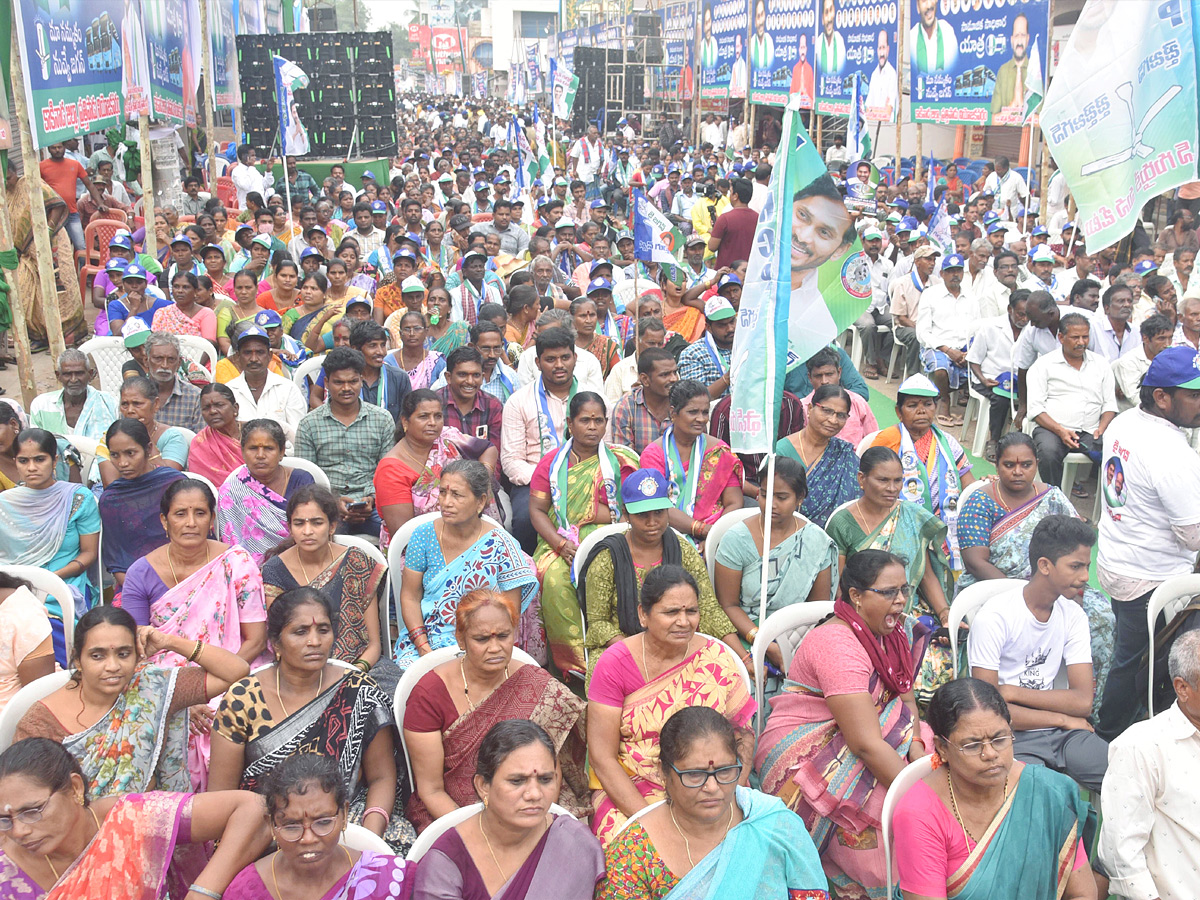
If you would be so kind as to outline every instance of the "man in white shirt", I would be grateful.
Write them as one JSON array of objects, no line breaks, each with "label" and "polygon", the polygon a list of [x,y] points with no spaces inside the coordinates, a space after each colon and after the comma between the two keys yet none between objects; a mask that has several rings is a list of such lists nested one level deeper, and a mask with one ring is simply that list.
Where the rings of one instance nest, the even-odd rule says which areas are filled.
[{"label": "man in white shirt", "polygon": [[1111,741],[1139,718],[1147,691],[1137,683],[1148,645],[1147,604],[1154,589],[1169,578],[1193,572],[1200,543],[1200,458],[1189,444],[1184,429],[1200,427],[1200,354],[1193,347],[1170,347],[1157,354],[1142,380],[1138,407],[1119,414],[1104,434],[1101,464],[1105,479],[1097,565],[1099,584],[1113,600],[1115,623],[1113,657],[1099,710],[1098,733]]},{"label": "man in white shirt", "polygon": [[1200,869],[1191,862],[1200,857],[1200,821],[1195,814],[1200,807],[1200,781],[1194,776],[1200,761],[1200,633],[1192,629],[1177,636],[1171,646],[1167,665],[1177,702],[1150,720],[1132,725],[1109,747],[1109,769],[1117,773],[1112,781],[1106,781],[1101,796],[1103,818],[1098,847],[1099,859],[1110,879],[1110,893],[1137,900],[1192,900],[1200,895]]},{"label": "man in white shirt", "polygon": [[[1073,516],[1053,515],[1041,519],[1030,538],[1028,552],[1034,568],[1027,583],[990,599],[972,619],[968,640],[968,657],[972,676],[998,686],[1007,703],[1012,719],[1014,757],[1024,763],[1045,766],[1064,773],[1089,790],[1099,791],[1108,765],[1108,743],[1094,733],[1088,721],[1093,703],[1093,673],[1089,622],[1079,600],[1087,586],[1092,548],[1097,540],[1094,528]],[[1066,687],[1058,677],[1065,666]]]},{"label": "man in white shirt", "polygon": [[1128,286],[1117,284],[1108,288],[1102,295],[1102,309],[1093,314],[1090,349],[1111,361],[1136,350],[1140,343],[1130,323],[1133,309],[1133,293]]},{"label": "man in white shirt", "polygon": [[[1010,294],[1017,287],[1020,268],[1019,258],[1012,251],[1004,250],[991,257],[991,276],[985,279],[981,276],[977,281],[981,286],[979,292],[974,294],[979,304],[981,315],[986,318],[1002,315],[1007,308]],[[979,238],[972,246],[981,241],[987,244],[986,238]],[[987,251],[991,252],[990,243]]]},{"label": "man in white shirt", "polygon": [[1087,349],[1091,330],[1088,319],[1076,312],[1061,316],[1058,325],[1060,351],[1043,356],[1032,365],[1027,374],[1028,414],[1036,424],[1032,435],[1036,449],[1039,472],[1046,484],[1058,485],[1062,479],[1063,460],[1069,452],[1098,453],[1101,437],[1117,411],[1112,370],[1105,358]]},{"label": "man in white shirt", "polygon": [[272,356],[269,336],[265,330],[253,324],[239,334],[237,344],[238,355],[243,372],[227,384],[237,400],[239,422],[245,422],[258,418],[269,418],[279,423],[289,444],[294,443],[297,428],[300,421],[309,411],[307,402],[291,379],[270,371],[268,367]]},{"label": "man in white shirt", "polygon": [[1013,354],[1016,340],[1027,323],[1026,304],[1029,292],[1019,289],[1010,295],[1008,308],[1005,315],[982,319],[967,353],[967,361],[971,372],[973,389],[989,400],[989,438],[985,450],[985,458],[995,463],[998,442],[1003,433],[1010,407],[1014,387]]},{"label": "man in white shirt", "polygon": [[1135,351],[1123,355],[1111,363],[1119,412],[1134,408],[1138,403],[1141,381],[1154,357],[1172,344],[1175,326],[1166,316],[1156,313],[1144,319],[1139,328],[1141,344]]},{"label": "man in white shirt", "polygon": [[1018,209],[1025,205],[1029,197],[1028,187],[1023,177],[1011,168],[1007,157],[997,157],[995,171],[985,180],[984,191],[991,191],[994,195],[993,209],[1006,221],[1016,221]]},{"label": "man in white shirt", "polygon": [[713,114],[709,113],[706,118],[705,124],[702,128],[702,142],[710,144],[714,150],[720,150],[723,145],[723,134],[721,130],[720,125]]},{"label": "man in white shirt", "polygon": [[[573,368],[573,376],[577,379],[580,390],[594,391],[603,395],[604,389],[604,376],[599,360],[590,351],[577,347]],[[518,360],[517,371],[518,387],[524,387],[536,381],[541,367],[537,363],[536,343],[522,352]],[[550,309],[541,314],[536,321],[536,333],[556,327],[564,327],[574,336],[575,332],[570,313],[565,310]]]},{"label": "man in white shirt", "polygon": [[1039,245],[1030,253],[1026,267],[1029,274],[1025,278],[1021,286],[1033,291],[1040,290],[1049,292],[1059,304],[1065,303],[1067,299],[1067,293],[1062,290],[1054,273],[1055,259],[1053,252],[1046,245]]},{"label": "man in white shirt", "polygon": [[850,160],[850,151],[845,145],[845,140],[842,135],[835,136],[833,145],[827,149],[825,159],[828,168],[835,168],[842,163],[848,163]]},{"label": "man in white shirt", "polygon": [[569,155],[571,177],[582,181],[587,187],[587,199],[599,198],[599,183],[597,178],[602,162],[603,149],[598,130],[595,125],[590,125],[585,135],[579,139],[571,149]]},{"label": "man in white shirt", "polygon": [[1027,405],[1027,374],[1032,365],[1042,356],[1059,351],[1058,327],[1062,310],[1047,292],[1036,291],[1029,294],[1026,306],[1028,322],[1015,343],[1013,354],[1013,364],[1017,377],[1018,404],[1014,418],[1014,428],[1021,428]]},{"label": "man in white shirt", "polygon": [[846,50],[844,37],[835,31],[836,17],[835,0],[822,0],[822,33],[817,39],[815,54],[819,72],[823,75],[838,75],[846,65]]},{"label": "man in white shirt", "polygon": [[894,119],[897,106],[897,90],[898,82],[895,67],[889,62],[890,46],[888,31],[880,30],[877,37],[877,64],[870,77],[865,105],[869,118],[890,122]]},{"label": "man in white shirt", "polygon": [[954,421],[950,414],[950,392],[961,387],[967,375],[966,349],[979,319],[978,307],[974,300],[961,291],[964,268],[963,256],[951,254],[944,258],[941,266],[942,282],[926,289],[921,296],[916,319],[916,336],[921,346],[921,360],[924,371],[939,389],[938,422],[942,427],[961,424],[961,417]]},{"label": "man in white shirt", "polygon": [[1085,245],[1076,242],[1072,250],[1072,259],[1073,265],[1055,272],[1056,277],[1061,288],[1069,296],[1071,290],[1075,283],[1082,280],[1094,278],[1092,257],[1088,254]]},{"label": "man in white shirt", "polygon": [[270,172],[274,162],[271,158],[266,163],[268,174],[264,175],[255,168],[257,161],[255,149],[247,143],[238,147],[237,153],[238,163],[229,173],[237,192],[237,205],[239,210],[246,210],[246,197],[250,192],[258,193],[264,200],[274,193],[273,189],[274,179]]},{"label": "man in white shirt", "polygon": [[[971,241],[969,255],[965,254],[967,263],[962,284],[963,291],[973,297],[980,306],[981,315],[985,317],[993,317],[1001,314],[1003,307],[992,309],[990,291],[992,284],[995,280],[992,247],[986,239],[981,237]],[[988,304],[985,309],[985,300]]]},{"label": "man in white shirt", "polygon": [[[867,378],[874,378],[886,370],[894,341],[890,330],[892,322],[888,285],[892,274],[893,264],[881,253],[883,238],[882,233],[872,226],[864,230],[861,235],[863,248],[870,261],[871,267],[872,300],[864,314],[854,322],[855,339],[863,343],[863,375]],[[889,331],[879,332],[878,327],[886,327]]]},{"label": "man in white shirt", "polygon": [[1049,178],[1047,188],[1047,223],[1052,222],[1065,211],[1069,195],[1069,189],[1064,178],[1052,156],[1048,161],[1052,173]]}]

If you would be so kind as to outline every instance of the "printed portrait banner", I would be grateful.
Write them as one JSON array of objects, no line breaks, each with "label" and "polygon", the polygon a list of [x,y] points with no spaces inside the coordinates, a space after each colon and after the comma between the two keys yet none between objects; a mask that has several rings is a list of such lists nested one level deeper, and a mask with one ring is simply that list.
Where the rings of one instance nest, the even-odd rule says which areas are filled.
[{"label": "printed portrait banner", "polygon": [[751,102],[780,106],[786,106],[790,95],[799,93],[801,109],[811,109],[814,102],[814,70],[811,50],[816,29],[819,0],[754,0],[749,42],[750,74],[749,98]]},{"label": "printed portrait banner", "polygon": [[729,99],[746,96],[747,72],[745,40],[748,24],[747,3],[736,0],[701,0],[700,33],[697,37],[697,56],[700,73],[700,112],[727,113]]},{"label": "printed portrait banner", "polygon": [[[910,64],[911,121],[948,124],[1021,125],[1026,119],[1026,98],[1029,86],[1044,84],[1047,43],[1048,0],[910,0],[906,56]],[[1154,5],[1137,2],[1133,6]]]},{"label": "printed portrait banner", "polygon": [[[125,29],[125,3],[121,0],[73,0],[45,3],[38,0],[15,0],[13,26],[16,31],[25,77],[23,85],[14,85],[13,90],[24,90],[30,114],[32,140],[37,149],[63,140],[116,126],[122,122],[122,100],[130,86],[123,82],[129,37]],[[145,42],[138,18],[132,53],[145,59]]]},{"label": "printed portrait banner", "polygon": [[1146,201],[1197,178],[1197,68],[1200,61],[1196,45],[1200,0],[1168,0],[1156,3],[1129,3],[1124,0],[1087,0],[1061,57],[1041,114],[1041,128],[1079,209],[1075,220],[1081,224],[1090,248],[1110,246],[1131,232]]},{"label": "printed portrait banner", "polygon": [[476,73],[472,76],[473,80],[473,96],[477,98],[482,98],[487,96],[487,71]]},{"label": "printed portrait banner", "polygon": [[196,9],[195,4],[188,4],[186,0],[142,0],[149,70],[150,115],[159,122],[194,125],[196,120],[195,87],[198,82],[199,61],[188,44],[187,35],[197,33],[189,28],[189,5]]},{"label": "printed portrait banner", "polygon": [[228,3],[212,3],[207,6],[209,21],[208,26],[212,60],[211,90],[215,108],[231,109],[240,101],[240,84],[238,80],[235,17],[232,5]]},{"label": "printed portrait banner", "polygon": [[576,94],[579,84],[579,78],[560,61],[551,65],[552,73],[552,111],[555,118],[560,119],[569,119],[572,113]]},{"label": "printed portrait banner", "polygon": [[785,111],[777,158],[751,249],[732,353],[731,447],[738,453],[766,453],[774,450],[779,405],[786,373],[809,359],[863,313],[871,298],[871,271],[842,196],[802,124],[797,95]]},{"label": "printed portrait banner", "polygon": [[[696,0],[684,0],[680,2],[665,4],[660,11],[662,22],[666,68],[662,70],[665,76],[655,82],[655,95],[664,99],[676,99],[682,101],[690,101],[694,95],[695,75],[695,60]],[[675,75],[679,77],[673,84],[667,75]]]},{"label": "printed portrait banner", "polygon": [[558,59],[560,63],[568,68],[574,68],[574,50],[578,43],[578,34],[574,29],[569,31],[559,32],[557,36]]},{"label": "printed portrait banner", "polygon": [[898,106],[897,55],[897,31],[901,0],[821,0],[821,13],[818,24],[813,57],[816,68],[816,100],[818,112],[843,116],[849,115],[854,73],[861,75],[865,101],[863,107],[864,119],[874,122],[894,122]]}]

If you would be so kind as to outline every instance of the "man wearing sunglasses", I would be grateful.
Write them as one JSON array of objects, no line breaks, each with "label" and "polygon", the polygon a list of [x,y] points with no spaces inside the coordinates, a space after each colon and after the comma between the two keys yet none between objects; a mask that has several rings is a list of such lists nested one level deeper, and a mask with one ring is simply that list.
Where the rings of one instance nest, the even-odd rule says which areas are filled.
[{"label": "man wearing sunglasses", "polygon": [[1108,765],[1108,743],[1097,735],[1089,721],[1094,699],[1091,642],[1088,619],[1079,602],[1086,587],[1096,532],[1091,526],[1072,516],[1051,515],[1039,522],[1030,538],[1029,555],[1033,570],[1027,583],[988,600],[972,620],[968,640],[968,655],[972,676],[996,685],[1009,706],[1014,733],[1014,757],[1027,764],[1044,765],[1069,776],[1083,787],[1098,792]]}]

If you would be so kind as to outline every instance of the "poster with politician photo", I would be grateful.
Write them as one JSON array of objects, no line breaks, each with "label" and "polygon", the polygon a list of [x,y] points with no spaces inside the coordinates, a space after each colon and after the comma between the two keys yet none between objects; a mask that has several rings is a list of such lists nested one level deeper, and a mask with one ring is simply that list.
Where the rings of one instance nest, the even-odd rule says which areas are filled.
[{"label": "poster with politician photo", "polygon": [[814,53],[817,69],[816,108],[819,113],[849,116],[855,72],[860,74],[865,95],[863,113],[867,121],[894,122],[898,107],[897,52],[897,29],[901,0],[819,0],[821,7]]}]

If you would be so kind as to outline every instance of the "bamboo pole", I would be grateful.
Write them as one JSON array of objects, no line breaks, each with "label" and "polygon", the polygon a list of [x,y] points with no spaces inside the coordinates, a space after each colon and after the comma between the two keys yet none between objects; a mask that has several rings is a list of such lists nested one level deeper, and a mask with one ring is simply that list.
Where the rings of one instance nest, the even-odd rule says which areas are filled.
[{"label": "bamboo pole", "polygon": [[[1042,218],[1042,224],[1048,225],[1047,194],[1050,155],[1041,124],[1041,114],[1039,110],[1038,117],[1037,135],[1041,144],[1041,161],[1039,173],[1039,213]],[[1055,11],[1055,0],[1049,0],[1045,64],[1048,73],[1051,50],[1051,38],[1053,31],[1053,22]],[[1048,82],[1048,76],[1043,82]],[[1026,203],[1027,208],[1032,204]]]},{"label": "bamboo pole", "polygon": [[[34,376],[30,343],[24,306],[18,291],[16,274],[15,270],[11,272],[5,272],[5,278],[9,286],[8,300],[12,315],[12,332],[16,349],[16,360],[24,407],[28,410],[37,392]],[[14,248],[9,210],[10,204],[5,180],[3,191],[4,202],[0,206],[0,251],[7,251]],[[14,81],[15,90],[23,90],[23,86]],[[10,158],[9,165],[13,164]]]},{"label": "bamboo pole", "polygon": [[[43,186],[37,152],[34,148],[30,128],[31,120],[24,93],[24,75],[18,43],[18,36],[14,28],[11,38],[12,42],[11,71],[13,89],[12,97],[14,116],[19,125],[22,158],[26,183],[29,193],[34,253],[40,279],[41,293],[40,299],[52,358],[56,360],[65,347],[55,274],[54,259],[43,196]],[[75,262],[73,257],[60,261],[63,266],[74,266]]]},{"label": "bamboo pole", "polygon": [[917,135],[917,148],[914,162],[913,175],[914,182],[922,182],[923,164],[923,125],[918,124],[916,129]]},{"label": "bamboo pole", "polygon": [[898,20],[896,44],[897,48],[897,92],[895,136],[895,149],[893,157],[893,163],[894,183],[899,181],[902,152],[902,126],[903,122],[902,111],[904,103],[903,80],[903,60],[906,41],[904,25],[904,15],[908,4],[902,2],[897,4],[898,10]]},{"label": "bamboo pole", "polygon": [[203,99],[204,130],[206,137],[206,145],[204,149],[208,157],[209,189],[213,197],[217,196],[216,187],[219,170],[213,128],[215,117],[214,85],[210,82],[214,68],[212,56],[211,30],[209,25],[207,0],[198,0],[199,14],[201,25],[201,39],[203,43],[201,54],[201,78],[204,86]]},{"label": "bamboo pole", "polygon": [[154,214],[153,155],[150,137],[149,114],[144,112],[139,117],[139,141],[141,161],[141,170],[139,178],[143,192],[143,214],[145,225],[145,235],[142,252],[152,257],[157,257],[156,236],[154,222]]}]

